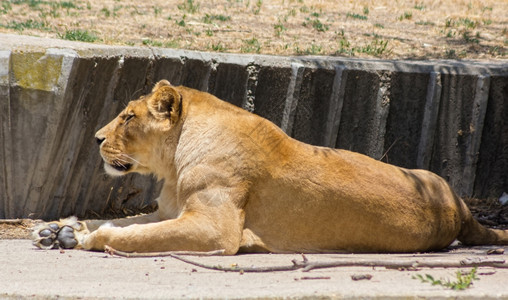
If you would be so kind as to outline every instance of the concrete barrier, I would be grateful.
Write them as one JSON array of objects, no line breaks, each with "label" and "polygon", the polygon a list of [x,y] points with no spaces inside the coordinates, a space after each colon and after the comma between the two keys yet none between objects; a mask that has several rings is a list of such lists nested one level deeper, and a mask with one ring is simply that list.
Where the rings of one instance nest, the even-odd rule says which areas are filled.
[{"label": "concrete barrier", "polygon": [[461,196],[497,197],[508,188],[508,62],[412,61],[388,61],[349,59],[333,57],[279,57],[195,52],[191,51],[108,46],[13,35],[0,34],[0,218],[33,217],[49,219],[71,215],[102,215],[110,211],[131,211],[149,205],[157,195],[159,187],[151,178],[134,175],[114,179],[105,175],[93,134],[116,115],[128,101],[148,92],[158,79],[167,79],[175,85],[184,85],[209,92],[223,99],[269,119],[293,137],[308,143],[352,150],[404,167],[429,169],[445,177]]}]

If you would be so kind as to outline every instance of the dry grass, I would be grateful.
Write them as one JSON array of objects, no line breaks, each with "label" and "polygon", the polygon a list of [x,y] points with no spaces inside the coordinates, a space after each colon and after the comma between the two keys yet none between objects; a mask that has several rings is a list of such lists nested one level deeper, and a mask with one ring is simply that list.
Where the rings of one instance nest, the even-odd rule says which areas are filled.
[{"label": "dry grass", "polygon": [[0,32],[15,33],[109,44],[176,48],[239,53],[258,53],[284,55],[333,55],[363,57],[398,58],[504,59],[508,53],[508,0],[391,1],[277,0],[141,0],[12,0],[1,2],[0,13]]}]

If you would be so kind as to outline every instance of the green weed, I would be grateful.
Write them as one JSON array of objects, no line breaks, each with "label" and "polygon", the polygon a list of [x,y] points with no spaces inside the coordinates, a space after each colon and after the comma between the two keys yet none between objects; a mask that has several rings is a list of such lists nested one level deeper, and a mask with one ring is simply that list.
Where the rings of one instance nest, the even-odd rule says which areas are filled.
[{"label": "green weed", "polygon": [[161,14],[162,10],[160,7],[154,6],[153,7],[154,14],[156,17],[159,16]]},{"label": "green weed", "polygon": [[383,54],[387,50],[388,40],[384,41],[379,39],[376,39],[369,44],[368,45],[357,48],[352,48],[353,52],[356,52],[363,53],[375,56],[379,56]]},{"label": "green weed", "polygon": [[367,45],[361,46],[352,47],[350,42],[344,37],[339,40],[339,49],[335,53],[335,55],[348,55],[353,56],[357,53],[361,53],[370,55],[378,57],[387,52],[388,40],[383,40],[377,38]]},{"label": "green weed", "polygon": [[480,280],[476,275],[477,269],[475,266],[470,272],[464,273],[460,271],[456,271],[456,281],[451,281],[447,279],[446,281],[442,279],[437,280],[432,276],[426,273],[425,276],[418,274],[415,276],[413,276],[413,279],[419,279],[425,283],[429,283],[433,285],[438,285],[455,290],[464,290],[468,288],[473,284],[473,280]]},{"label": "green weed", "polygon": [[408,20],[412,19],[412,12],[404,12],[404,14],[403,14],[397,18],[400,21],[404,20]]},{"label": "green weed", "polygon": [[258,15],[260,12],[263,2],[263,0],[257,0],[256,2],[256,6],[253,12],[256,15]]},{"label": "green weed", "polygon": [[210,24],[214,21],[218,21],[225,22],[231,20],[231,17],[229,16],[221,15],[223,14],[213,15],[205,14],[205,16],[203,18],[203,22],[209,24]]},{"label": "green weed", "polygon": [[0,14],[7,14],[8,12],[12,10],[12,6],[11,6],[10,2],[4,1],[6,2],[2,2],[2,4],[0,8]]},{"label": "green weed", "polygon": [[177,5],[178,9],[188,12],[188,13],[193,14],[198,12],[201,5],[193,0],[184,0],[182,4]]},{"label": "green weed", "polygon": [[422,3],[418,3],[418,2],[414,5],[414,9],[419,10],[421,11],[425,9],[425,7]]},{"label": "green weed", "polygon": [[317,18],[312,19],[307,17],[303,23],[302,25],[306,27],[309,25],[310,25],[319,32],[325,32],[329,30],[329,25],[323,23]]},{"label": "green weed", "polygon": [[478,22],[470,19],[468,18],[459,18],[458,20],[450,19],[452,18],[447,18],[445,21],[445,26],[446,28],[453,27],[459,27],[461,26],[466,28],[467,29],[474,29],[478,26]]},{"label": "green weed", "polygon": [[357,19],[362,20],[367,20],[368,18],[367,16],[354,13],[351,13],[349,11],[346,15],[346,19],[349,18]]},{"label": "green weed", "polygon": [[104,7],[99,11],[103,14],[104,14],[105,17],[110,17],[111,13],[111,12],[108,8]]},{"label": "green weed", "polygon": [[100,40],[96,35],[92,33],[87,30],[74,29],[72,30],[66,30],[66,32],[62,34],[58,34],[59,38],[72,41],[93,42]]},{"label": "green weed", "polygon": [[480,33],[478,31],[474,37],[473,37],[469,31],[465,31],[462,35],[465,42],[470,43],[474,43],[479,44]]},{"label": "green weed", "polygon": [[62,8],[67,9],[79,9],[75,4],[74,2],[68,1],[62,1],[58,3],[55,4]]},{"label": "green weed", "polygon": [[186,25],[185,18],[186,20],[186,15],[183,15],[181,20],[177,21],[179,20],[175,20],[175,22],[178,26],[183,27],[187,26]]},{"label": "green weed", "polygon": [[45,22],[42,22],[36,21],[32,19],[29,19],[23,22],[11,21],[10,23],[6,24],[0,24],[0,27],[17,30],[19,31],[23,31],[26,29],[36,29],[49,30],[49,28]]},{"label": "green weed", "polygon": [[155,41],[150,39],[143,39],[142,42],[143,45],[155,47],[162,47],[163,45],[163,43],[159,41]]},{"label": "green weed", "polygon": [[261,47],[260,43],[257,38],[253,37],[253,38],[246,40],[243,41],[245,45],[241,48],[241,51],[244,53],[260,53]]},{"label": "green weed", "polygon": [[44,3],[44,1],[42,0],[11,0],[10,2],[13,4],[28,4],[30,8],[31,7],[34,8],[34,7],[38,7],[39,5]]},{"label": "green weed", "polygon": [[219,41],[218,43],[214,43],[210,45],[209,46],[210,49],[214,51],[222,52],[226,50],[226,49]]},{"label": "green weed", "polygon": [[305,49],[300,49],[297,45],[296,48],[296,53],[299,55],[316,55],[322,52],[322,46],[312,43],[309,47]]},{"label": "green weed", "polygon": [[274,25],[274,28],[276,36],[279,37],[283,34],[282,33],[286,31],[287,30],[283,23],[282,23],[280,19],[279,19],[278,23]]},{"label": "green weed", "polygon": [[164,43],[164,47],[169,48],[180,48],[180,44],[178,40],[172,40]]},{"label": "green weed", "polygon": [[468,29],[474,29],[477,27],[478,23],[477,21],[471,20],[468,18],[459,18],[459,20],[455,23],[458,24],[456,25],[463,26]]}]

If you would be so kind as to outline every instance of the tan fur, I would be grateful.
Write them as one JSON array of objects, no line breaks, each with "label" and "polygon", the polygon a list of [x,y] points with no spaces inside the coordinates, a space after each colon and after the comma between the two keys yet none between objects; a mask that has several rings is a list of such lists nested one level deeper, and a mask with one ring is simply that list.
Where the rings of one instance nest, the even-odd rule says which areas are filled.
[{"label": "tan fur", "polygon": [[[183,87],[173,87],[166,81],[160,81],[151,94],[131,102],[112,122],[97,132],[96,136],[101,143],[100,149],[107,171],[116,176],[132,172],[156,175],[164,183],[158,202],[160,210],[150,215],[112,221],[112,226],[100,226],[106,221],[86,221],[87,229],[77,232],[80,248],[102,250],[106,244],[120,250],[142,252],[178,250],[204,251],[225,249],[227,254],[242,252],[408,252],[436,250],[446,247],[457,238],[468,244],[508,244],[508,234],[504,231],[486,229],[476,222],[463,202],[442,178],[428,171],[402,169],[353,152],[307,145],[289,137],[269,121],[220,100],[209,94]],[[115,170],[122,165],[129,170]]]}]

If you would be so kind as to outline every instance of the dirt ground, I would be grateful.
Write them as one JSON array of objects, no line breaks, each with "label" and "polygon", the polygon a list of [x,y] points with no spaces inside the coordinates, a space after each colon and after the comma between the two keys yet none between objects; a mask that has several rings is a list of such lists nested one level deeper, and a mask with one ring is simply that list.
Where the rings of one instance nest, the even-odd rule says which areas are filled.
[{"label": "dirt ground", "polygon": [[332,55],[352,57],[373,57],[395,59],[429,59],[440,58],[463,59],[506,59],[508,52],[508,0],[502,0],[420,0],[403,0],[399,1],[383,0],[370,1],[300,0],[150,0],[143,1],[129,0],[10,0],[1,2],[0,13],[0,32],[24,34],[106,44],[174,48],[222,52],[271,54],[280,55]]}]

